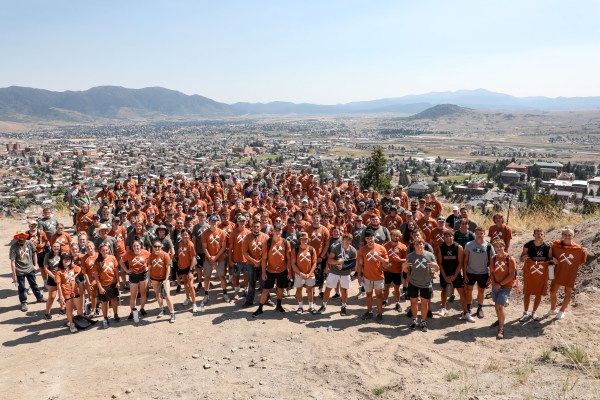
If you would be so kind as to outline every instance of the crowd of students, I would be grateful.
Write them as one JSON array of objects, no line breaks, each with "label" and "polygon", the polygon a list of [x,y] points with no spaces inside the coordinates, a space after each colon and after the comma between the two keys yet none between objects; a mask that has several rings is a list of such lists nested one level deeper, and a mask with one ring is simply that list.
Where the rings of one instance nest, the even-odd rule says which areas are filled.
[{"label": "crowd of students", "polygon": [[[183,299],[181,309],[202,310],[221,292],[223,302],[240,302],[243,309],[253,306],[258,295],[258,306],[251,315],[259,318],[265,305],[285,314],[281,301],[295,291],[296,313],[326,314],[331,299],[339,299],[341,316],[347,316],[348,293],[353,281],[365,296],[366,310],[361,319],[383,321],[383,310],[391,304],[396,312],[402,312],[401,300],[409,301],[406,311],[412,329],[428,330],[436,273],[442,290],[439,317],[448,316],[447,303],[454,301],[457,292],[462,310],[459,317],[471,323],[484,317],[485,289],[491,287],[499,339],[504,337],[505,310],[521,264],[525,313],[519,321],[539,320],[538,308],[551,280],[549,317],[564,318],[580,264],[586,262],[587,250],[573,242],[574,231],[564,228],[561,239],[547,245],[543,230],[535,229],[533,238],[511,256],[512,231],[501,213],[494,215],[494,224],[486,230],[469,217],[468,208],[453,207],[450,215],[444,218],[442,204],[434,194],[411,200],[400,185],[382,195],[370,188],[362,190],[351,180],[320,181],[303,169],[298,175],[290,169],[278,175],[268,167],[243,184],[236,175],[222,176],[219,169],[189,181],[182,177],[135,180],[132,175],[110,188],[108,183],[93,197],[75,181],[67,194],[73,217],[73,238],[45,207],[42,218],[30,224],[29,230],[16,232],[10,251],[12,273],[23,312],[27,310],[27,294],[34,294],[38,302],[46,302],[45,319],[52,319],[52,310],[57,298],[61,314],[66,314],[71,332],[78,331],[72,315],[101,317],[105,328],[109,326],[108,311],[112,307],[114,321],[119,323],[119,298],[129,290],[129,320],[147,317],[146,305],[149,291],[152,287],[158,308],[157,317],[166,316],[175,323],[174,299]],[[564,286],[565,298],[557,312],[557,291]],[[39,269],[47,297],[43,295],[35,280]],[[218,278],[219,288],[213,290],[212,278]],[[533,309],[529,314],[530,296],[534,296]],[[476,310],[472,305],[476,285]]]}]

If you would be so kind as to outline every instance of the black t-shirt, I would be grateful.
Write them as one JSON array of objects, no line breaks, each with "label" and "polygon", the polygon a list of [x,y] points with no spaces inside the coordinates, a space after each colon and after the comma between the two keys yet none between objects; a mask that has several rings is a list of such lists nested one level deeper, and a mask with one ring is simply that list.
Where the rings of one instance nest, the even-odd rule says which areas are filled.
[{"label": "black t-shirt", "polygon": [[455,224],[459,223],[461,219],[461,215],[455,216],[452,214],[446,218],[446,223],[448,223],[450,228],[453,229],[454,229]]},{"label": "black t-shirt", "polygon": [[523,245],[527,249],[527,253],[531,260],[541,262],[549,261],[549,256],[550,246],[544,242],[541,246],[536,246],[533,239]]}]

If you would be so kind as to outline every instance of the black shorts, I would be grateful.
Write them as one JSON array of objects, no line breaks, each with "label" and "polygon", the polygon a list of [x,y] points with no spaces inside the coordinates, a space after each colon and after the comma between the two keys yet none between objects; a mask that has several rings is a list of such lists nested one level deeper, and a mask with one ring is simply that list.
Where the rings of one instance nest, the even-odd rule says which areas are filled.
[{"label": "black shorts", "polygon": [[406,272],[402,272],[402,278],[405,282],[408,276]]},{"label": "black shorts", "polygon": [[324,271],[326,267],[327,263],[327,260],[323,260],[321,263],[317,263],[317,265],[314,273],[315,279],[315,286],[320,286],[324,283],[325,277]]},{"label": "black shorts", "polygon": [[87,282],[85,280],[85,276],[83,275],[78,275],[75,277],[75,281],[78,285],[79,284]]},{"label": "black shorts", "polygon": [[[462,273],[459,273],[456,278],[452,281],[452,285],[456,288],[462,288],[464,287],[464,283]],[[448,283],[443,279],[442,275],[439,276],[440,280],[440,285],[443,290],[447,287]]]},{"label": "black shorts", "polygon": [[204,265],[205,257],[205,253],[197,253],[196,257],[197,263],[196,265],[202,266]]},{"label": "black shorts", "polygon": [[272,289],[276,285],[278,289],[283,289],[288,287],[288,271],[284,271],[279,273],[272,273],[267,270],[267,279],[264,283],[264,289]]},{"label": "black shorts", "polygon": [[476,283],[479,288],[486,288],[490,285],[488,285],[489,274],[488,273],[482,274],[474,274],[467,272],[468,283],[466,283],[466,285],[471,286],[475,286]]},{"label": "black shorts", "polygon": [[385,271],[384,272],[384,276],[385,284],[387,285],[392,283],[395,285],[401,285],[402,279],[402,273],[396,273]]},{"label": "black shorts", "polygon": [[421,299],[425,299],[428,300],[431,298],[432,294],[432,288],[429,287],[425,288],[419,288],[413,285],[409,282],[408,285],[408,294],[410,299],[421,297]]},{"label": "black shorts", "polygon": [[149,272],[145,271],[141,273],[132,273],[130,274],[129,279],[130,284],[137,284],[141,282],[147,281],[148,277],[148,273]]},{"label": "black shorts", "polygon": [[188,267],[184,269],[177,269],[177,275],[181,276],[188,275],[190,272],[190,268],[192,267]]},{"label": "black shorts", "polygon": [[52,277],[48,276],[47,279],[47,286],[51,286],[56,287],[57,285],[55,281]]},{"label": "black shorts", "polygon": [[102,286],[105,291],[105,293],[103,294],[99,294],[99,297],[102,302],[108,302],[112,300],[112,299],[116,299],[119,295],[119,291],[115,284],[114,284],[107,286]]}]

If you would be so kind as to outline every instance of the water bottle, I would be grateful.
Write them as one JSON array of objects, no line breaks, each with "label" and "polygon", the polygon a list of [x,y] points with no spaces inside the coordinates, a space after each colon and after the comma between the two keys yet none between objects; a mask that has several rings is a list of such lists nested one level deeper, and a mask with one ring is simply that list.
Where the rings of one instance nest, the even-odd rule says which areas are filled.
[{"label": "water bottle", "polygon": [[548,267],[548,278],[549,280],[553,280],[554,278],[555,265],[553,264],[549,264]]},{"label": "water bottle", "polygon": [[139,323],[139,313],[137,309],[133,309],[132,314],[133,312],[134,321],[135,323]]},{"label": "water bottle", "polygon": [[26,216],[23,216],[22,219],[22,224],[27,224],[27,220]]},{"label": "water bottle", "polygon": [[449,298],[452,294],[453,290],[452,291],[452,286],[451,284],[447,284],[446,289],[446,293]]},{"label": "water bottle", "polygon": [[331,333],[333,332],[333,329],[331,325],[329,325],[327,329],[328,332]]},{"label": "water bottle", "polygon": [[200,307],[201,312],[204,312],[204,302],[201,302],[201,309]]},{"label": "water bottle", "polygon": [[103,322],[103,328],[106,329],[108,328],[108,323],[107,319],[104,319]]}]

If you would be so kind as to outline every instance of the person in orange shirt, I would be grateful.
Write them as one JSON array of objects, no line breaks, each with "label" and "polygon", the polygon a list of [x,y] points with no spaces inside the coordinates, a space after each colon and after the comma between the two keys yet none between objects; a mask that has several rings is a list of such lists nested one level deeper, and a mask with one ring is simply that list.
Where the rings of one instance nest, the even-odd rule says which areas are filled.
[{"label": "person in orange shirt", "polygon": [[47,287],[47,273],[43,267],[45,255],[44,247],[49,246],[49,241],[45,232],[39,229],[37,221],[32,221],[29,225],[30,229],[26,232],[29,236],[29,240],[33,243],[36,249],[37,260],[37,264],[40,268],[40,270],[44,284],[44,287]]},{"label": "person in orange shirt", "polygon": [[437,249],[440,244],[444,242],[444,233],[446,229],[445,226],[445,218],[442,216],[437,216],[437,227],[432,231],[431,238],[431,244],[435,254]]},{"label": "person in orange shirt", "polygon": [[365,320],[373,317],[372,309],[373,297],[373,291],[375,291],[378,312],[377,317],[377,322],[382,324],[383,291],[385,287],[384,265],[389,263],[388,252],[384,246],[375,243],[375,233],[371,228],[367,228],[364,233],[365,245],[358,251],[357,258],[357,270],[358,278],[363,281],[366,295],[366,301],[367,311],[361,318]]},{"label": "person in orange shirt", "polygon": [[183,306],[188,306],[189,304],[193,304],[192,310],[193,314],[197,312],[195,290],[193,286],[193,270],[196,265],[196,253],[193,241],[192,243],[190,232],[184,229],[180,233],[181,237],[181,241],[178,246],[177,255],[177,265],[178,269],[177,274],[182,278],[184,285],[186,296],[186,298],[183,303]]},{"label": "person in orange shirt", "polygon": [[[236,227],[229,236],[228,243],[228,249],[229,253],[228,260],[230,270],[233,276],[234,295],[233,300],[235,301],[239,300],[240,279],[240,275],[246,263],[243,252],[243,246],[244,238],[251,232],[246,227],[246,218],[241,215],[237,219],[237,223]],[[245,283],[245,287],[248,287],[247,276],[244,275]]]},{"label": "person in orange shirt", "polygon": [[[562,230],[561,236],[562,240],[557,240],[553,243],[551,248],[553,260],[555,266],[554,277],[550,289],[550,297],[551,307],[546,316],[547,317],[554,315],[557,320],[563,319],[572,296],[572,291],[575,286],[576,279],[579,267],[587,261],[588,249],[573,242],[574,235],[574,231],[568,227]],[[557,293],[561,286],[564,287],[564,299],[560,311],[556,311],[558,298]]]},{"label": "person in orange shirt", "polygon": [[209,228],[202,233],[201,238],[201,242],[205,256],[203,267],[203,271],[205,295],[201,303],[205,304],[209,302],[209,296],[210,280],[213,269],[216,269],[217,275],[221,283],[223,294],[223,298],[226,303],[231,301],[227,293],[227,287],[225,279],[225,270],[224,255],[226,248],[227,234],[216,226],[219,224],[219,218],[217,214],[214,214],[209,217]]},{"label": "person in orange shirt", "polygon": [[86,202],[81,205],[81,210],[77,213],[76,218],[76,225],[75,229],[76,233],[87,233],[88,229],[93,223],[93,218],[95,214],[89,210],[89,206]]},{"label": "person in orange shirt", "polygon": [[63,253],[55,277],[61,308],[66,308],[66,313],[69,327],[71,333],[76,333],[77,329],[73,321],[73,309],[75,306],[78,315],[83,316],[82,303],[82,299],[76,291],[75,277],[79,274],[80,268],[72,264],[72,256],[68,253]]},{"label": "person in orange shirt", "polygon": [[510,252],[509,248],[512,237],[512,229],[508,226],[504,224],[504,215],[501,213],[496,213],[493,218],[495,225],[493,225],[489,228],[488,235],[490,237],[490,241],[493,242],[498,239],[502,239],[505,243],[505,250],[508,254]]},{"label": "person in orange shirt", "polygon": [[399,229],[403,222],[402,218],[398,215],[397,208],[396,206],[391,206],[389,209],[389,214],[384,217],[382,225],[388,229],[391,233],[392,230]]},{"label": "person in orange shirt", "polygon": [[167,306],[170,313],[170,323],[175,323],[175,314],[173,305],[170,294],[170,282],[168,278],[170,262],[170,257],[168,253],[162,250],[163,248],[163,243],[159,240],[155,240],[152,246],[152,251],[148,259],[148,266],[150,274],[150,280],[160,308],[157,318],[161,318],[162,314],[166,314],[163,304],[163,299],[167,304]]},{"label": "person in orange shirt", "polygon": [[56,226],[56,232],[50,239],[50,247],[56,242],[58,242],[60,246],[60,250],[61,254],[66,252],[67,253],[70,251],[70,247],[72,240],[71,236],[64,232],[64,224],[58,223]]},{"label": "person in orange shirt", "polygon": [[148,278],[148,265],[147,261],[150,254],[147,250],[142,249],[141,243],[135,239],[132,244],[131,249],[120,261],[121,268],[129,275],[130,287],[130,309],[131,311],[128,320],[133,320],[134,318],[133,312],[137,310],[136,305],[138,290],[139,288],[140,298],[140,312],[141,316],[147,316],[145,309]]},{"label": "person in orange shirt", "polygon": [[425,237],[425,241],[430,244],[433,242],[432,237],[433,230],[438,226],[437,221],[431,217],[432,213],[432,209],[429,207],[424,207],[424,214],[422,218],[417,220],[417,224],[422,232],[424,233]]},{"label": "person in orange shirt", "polygon": [[83,274],[85,278],[86,286],[89,297],[90,297],[91,309],[95,316],[99,316],[99,306],[97,303],[97,272],[95,266],[95,261],[98,255],[96,252],[94,243],[90,241],[86,243],[86,254],[82,257],[82,261],[81,265]]},{"label": "person in orange shirt", "polygon": [[315,285],[315,271],[317,264],[317,252],[309,243],[309,236],[307,232],[300,232],[299,239],[298,249],[292,249],[291,265],[295,275],[294,286],[296,289],[296,297],[298,301],[297,315],[303,313],[303,286],[307,287],[307,296],[309,304],[309,312],[316,315],[317,311],[313,307],[313,288]]},{"label": "person in orange shirt", "polygon": [[270,290],[277,286],[277,304],[275,311],[282,313],[286,313],[282,306],[283,290],[287,288],[288,284],[288,279],[291,279],[293,275],[291,265],[291,243],[282,237],[282,226],[278,224],[273,227],[273,236],[267,240],[267,253],[263,255],[261,260],[262,272],[262,279],[264,282],[264,289],[261,294],[260,304],[257,310],[253,314],[253,318],[263,313],[263,307],[267,300],[268,296]]},{"label": "person in orange shirt", "polygon": [[[545,233],[543,229],[539,228],[535,228],[533,234],[534,239],[524,244],[520,259],[524,263],[523,268],[523,301],[524,309],[523,316],[518,320],[521,322],[527,322],[530,318],[538,322],[542,318],[537,314],[537,310],[541,302],[543,296],[547,295],[548,278],[549,270],[548,271],[549,263],[552,259],[552,251],[550,245],[545,243]],[[529,314],[530,297],[535,295],[532,314]]]},{"label": "person in orange shirt", "polygon": [[[251,233],[246,235],[243,242],[243,254],[246,261],[244,268],[244,273],[248,279],[248,288],[246,296],[246,300],[243,307],[246,308],[252,305],[254,301],[256,280],[259,279],[259,288],[261,296],[264,288],[264,282],[260,273],[261,264],[263,256],[267,253],[267,242],[269,237],[260,231],[261,227],[260,221],[256,220],[251,225],[252,228]],[[274,306],[267,296],[267,305]]]},{"label": "person in orange shirt", "polygon": [[391,240],[383,245],[388,253],[389,262],[384,265],[384,271],[385,289],[383,295],[383,302],[382,306],[385,307],[388,305],[388,300],[390,287],[393,283],[394,289],[394,295],[396,303],[395,308],[396,312],[401,312],[400,299],[402,275],[402,265],[406,260],[406,246],[400,242],[401,234],[398,229],[395,229],[390,232]]},{"label": "person in orange shirt", "polygon": [[443,211],[443,207],[442,203],[438,200],[435,193],[430,194],[426,196],[427,205],[432,209],[432,218],[436,219],[441,216]]},{"label": "person in orange shirt", "polygon": [[306,228],[306,231],[309,236],[310,244],[315,250],[317,254],[317,267],[315,271],[315,286],[319,286],[320,296],[323,297],[324,272],[327,264],[327,255],[329,247],[329,241],[330,235],[328,227],[321,225],[321,217],[318,213],[312,214],[312,225]]},{"label": "person in orange shirt", "polygon": [[98,283],[97,288],[99,293],[99,297],[102,302],[103,324],[104,328],[108,328],[108,304],[111,303],[115,322],[119,322],[118,309],[119,286],[118,277],[118,263],[115,257],[111,255],[109,245],[102,243],[99,248],[99,254],[96,259],[95,263],[95,267]]},{"label": "person in orange shirt", "polygon": [[495,323],[491,326],[498,326],[497,339],[504,339],[504,325],[506,317],[505,306],[511,291],[516,272],[516,260],[505,251],[505,242],[501,239],[495,239],[493,244],[496,255],[490,261],[490,275],[492,290],[492,299],[495,304],[495,310],[498,318],[497,325]]}]

